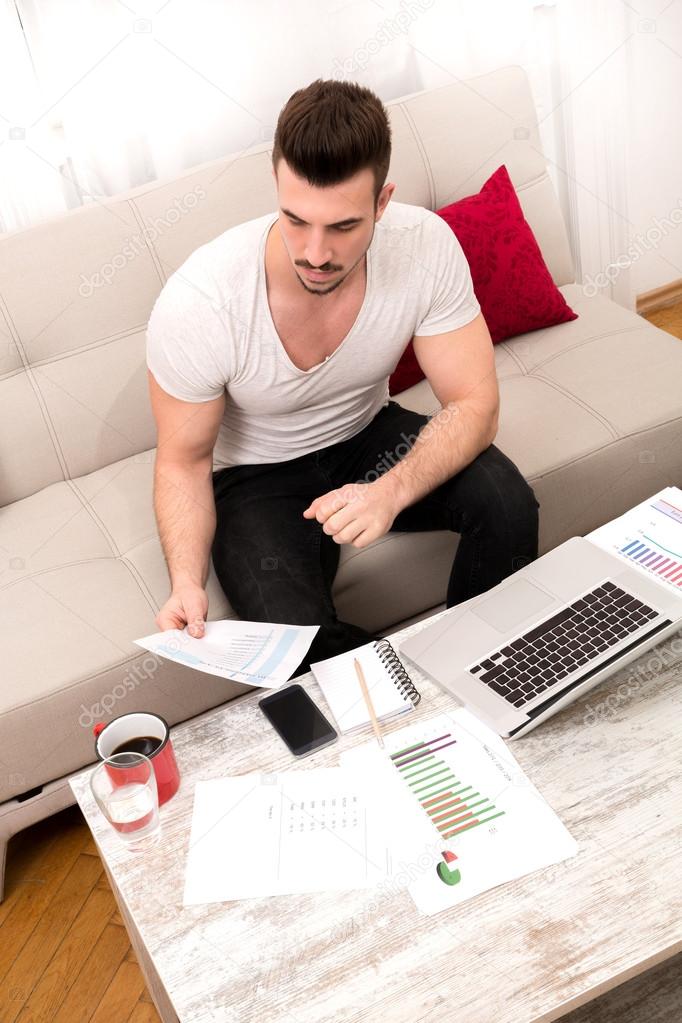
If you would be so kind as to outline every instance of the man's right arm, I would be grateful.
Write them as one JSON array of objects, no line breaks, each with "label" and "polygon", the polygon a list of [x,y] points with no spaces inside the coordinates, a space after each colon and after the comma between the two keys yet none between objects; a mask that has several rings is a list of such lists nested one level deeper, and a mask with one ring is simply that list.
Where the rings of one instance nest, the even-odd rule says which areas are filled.
[{"label": "man's right arm", "polygon": [[205,585],[209,570],[211,546],[215,532],[216,518],[212,481],[213,451],[225,405],[225,393],[216,399],[197,403],[176,399],[163,390],[148,369],[151,404],[157,427],[157,448],[154,477],[154,506],[160,537],[170,576],[171,594],[155,620],[160,630],[189,626],[189,633],[196,638],[203,636],[208,604]]}]

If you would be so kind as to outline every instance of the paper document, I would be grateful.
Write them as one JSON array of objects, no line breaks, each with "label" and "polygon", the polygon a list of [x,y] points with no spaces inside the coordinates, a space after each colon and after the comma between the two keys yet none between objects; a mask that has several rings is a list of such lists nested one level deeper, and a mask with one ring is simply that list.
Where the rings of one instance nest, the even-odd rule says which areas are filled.
[{"label": "paper document", "polygon": [[667,487],[624,514],[587,534],[585,538],[620,558],[629,565],[662,585],[682,594],[682,490],[676,487]]},{"label": "paper document", "polygon": [[428,915],[453,906],[494,887],[575,855],[578,847],[568,831],[518,765],[502,739],[464,708],[398,730],[385,737],[385,750],[370,742],[341,755],[341,765],[361,771],[370,786],[380,789],[384,797],[376,809],[395,858],[410,864],[412,879],[407,888],[420,911]]},{"label": "paper document", "polygon": [[295,626],[234,620],[206,622],[204,638],[198,639],[191,637],[186,630],[168,630],[136,640],[136,644],[158,655],[206,673],[263,688],[277,688],[290,678],[306,654],[319,626]]},{"label": "paper document", "polygon": [[184,896],[185,905],[285,894],[372,887],[391,871],[390,851],[378,829],[378,816],[369,810],[363,780],[351,770],[329,768],[268,774],[257,773],[196,783]]}]

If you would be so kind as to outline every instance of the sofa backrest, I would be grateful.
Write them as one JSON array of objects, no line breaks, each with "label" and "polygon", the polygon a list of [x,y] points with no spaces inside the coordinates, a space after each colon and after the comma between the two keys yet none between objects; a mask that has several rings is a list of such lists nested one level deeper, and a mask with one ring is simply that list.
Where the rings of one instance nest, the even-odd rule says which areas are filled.
[{"label": "sofa backrest", "polygon": [[[170,181],[152,183],[120,196],[100,201],[0,239],[0,506],[29,495],[56,481],[77,477],[155,446],[155,431],[148,400],[143,339],[148,317],[162,285],[194,249],[236,224],[277,209],[276,192],[271,173],[271,141],[192,169]],[[504,162],[557,285],[575,279],[565,227],[540,146],[534,106],[524,70],[510,66],[477,78],[404,97],[386,104],[392,123],[393,149],[389,180],[397,182],[396,200],[434,209],[474,192]]]}]

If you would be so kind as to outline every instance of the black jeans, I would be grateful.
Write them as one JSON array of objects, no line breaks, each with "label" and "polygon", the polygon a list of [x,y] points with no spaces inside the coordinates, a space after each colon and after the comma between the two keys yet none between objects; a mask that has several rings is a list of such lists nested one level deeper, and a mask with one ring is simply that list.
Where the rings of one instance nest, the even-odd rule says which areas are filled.
[{"label": "black jeans", "polygon": [[[374,478],[404,456],[428,418],[389,402],[362,431],[345,441],[285,462],[231,467],[213,473],[217,520],[212,556],[217,577],[236,614],[244,620],[321,626],[306,658],[297,672],[308,670],[308,664],[357,647],[373,638],[362,629],[337,618],[331,592],[341,549],[316,520],[303,519],[303,510],[317,497],[351,482]],[[454,530],[461,535],[450,576],[446,600],[448,608],[485,591],[538,556],[538,503],[532,489],[510,460],[492,444],[469,465],[397,516],[391,529],[398,531]]]}]

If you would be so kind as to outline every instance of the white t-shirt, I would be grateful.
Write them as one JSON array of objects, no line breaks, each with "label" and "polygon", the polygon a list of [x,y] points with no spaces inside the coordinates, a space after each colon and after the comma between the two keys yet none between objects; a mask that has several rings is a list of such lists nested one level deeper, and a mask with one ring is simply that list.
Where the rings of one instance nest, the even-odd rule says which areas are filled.
[{"label": "white t-shirt", "polygon": [[159,385],[170,395],[188,402],[206,402],[227,392],[225,412],[214,449],[213,468],[288,460],[350,438],[364,428],[388,401],[388,379],[413,335],[436,335],[466,325],[479,313],[468,264],[456,236],[442,218],[425,208],[391,201],[376,226],[367,252],[365,297],[357,319],[340,345],[324,362],[304,371],[291,362],[276,332],[267,297],[264,263],[265,240],[278,212],[237,225],[195,250],[165,284],[152,310],[147,332],[147,364]]}]

